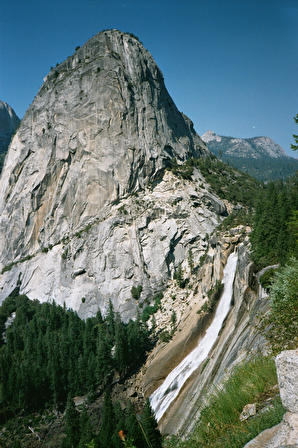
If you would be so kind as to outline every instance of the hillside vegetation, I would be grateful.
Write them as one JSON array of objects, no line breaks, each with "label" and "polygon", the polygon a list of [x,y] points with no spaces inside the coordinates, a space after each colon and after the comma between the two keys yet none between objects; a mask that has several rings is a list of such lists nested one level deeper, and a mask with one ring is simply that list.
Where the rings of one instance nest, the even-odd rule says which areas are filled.
[{"label": "hillside vegetation", "polygon": [[[165,447],[170,448],[224,448],[242,448],[244,444],[265,429],[279,423],[284,413],[279,396],[274,397],[273,408],[266,409],[265,399],[272,395],[272,390],[277,382],[276,372],[275,368],[274,361],[268,358],[256,358],[237,367],[225,383],[222,389],[217,390],[211,397],[208,405],[202,411],[198,423],[187,441],[180,441],[178,437],[173,437],[165,442]],[[259,409],[265,409],[262,413],[246,421],[240,421],[239,417],[244,406],[248,403],[254,403],[259,402]]]},{"label": "hillside vegetation", "polygon": [[[80,447],[85,448],[87,442],[94,441],[94,448],[115,447],[123,446],[117,432],[122,429],[129,437],[133,438],[136,448],[146,446],[145,436],[150,437],[152,447],[159,448],[161,439],[148,402],[144,409],[141,425],[137,422],[133,406],[128,403],[112,403],[109,391],[113,384],[123,380],[136,371],[146,358],[146,352],[153,345],[148,331],[140,319],[124,324],[110,303],[109,310],[104,320],[99,311],[96,316],[85,321],[80,319],[76,313],[54,303],[43,303],[32,301],[15,290],[3,303],[0,309],[0,334],[2,335],[0,353],[0,423],[11,426],[10,419],[19,414],[24,415],[37,411],[42,412],[45,408],[65,410],[65,437],[62,448]],[[76,395],[87,394],[90,401],[105,391],[105,398],[100,417],[101,425],[97,428],[91,425],[87,412],[80,414],[76,411],[72,398]],[[12,447],[18,441],[9,440],[1,441],[3,447]],[[6,330],[4,324],[10,316],[12,321]]]}]

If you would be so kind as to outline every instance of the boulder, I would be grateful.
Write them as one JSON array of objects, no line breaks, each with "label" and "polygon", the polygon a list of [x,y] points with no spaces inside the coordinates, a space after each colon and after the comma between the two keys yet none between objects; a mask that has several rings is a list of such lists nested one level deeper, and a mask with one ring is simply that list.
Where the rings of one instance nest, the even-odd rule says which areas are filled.
[{"label": "boulder", "polygon": [[298,447],[298,402],[297,398],[298,392],[298,350],[288,350],[280,353],[276,358],[276,364],[280,394],[283,406],[290,412],[286,412],[281,423],[260,433],[258,436],[246,444],[244,448],[282,448]]},{"label": "boulder", "polygon": [[276,365],[279,385],[280,393],[281,398],[283,406],[289,411],[294,413],[298,413],[298,350],[288,350],[280,353],[276,358]]},{"label": "boulder", "polygon": [[253,416],[256,414],[256,403],[252,403],[254,404],[249,404],[245,405],[240,415],[240,421],[244,421]]},{"label": "boulder", "polygon": [[255,438],[246,444],[243,448],[283,448],[298,447],[298,414],[288,413],[285,414],[285,415],[281,423],[270,428],[262,432]]}]

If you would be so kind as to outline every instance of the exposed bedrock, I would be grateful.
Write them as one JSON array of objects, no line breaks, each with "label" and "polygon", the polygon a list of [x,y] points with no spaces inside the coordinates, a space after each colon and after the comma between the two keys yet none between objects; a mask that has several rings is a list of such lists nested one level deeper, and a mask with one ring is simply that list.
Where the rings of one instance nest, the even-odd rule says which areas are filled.
[{"label": "exposed bedrock", "polygon": [[177,110],[164,85],[163,78],[151,55],[136,38],[116,30],[109,30],[96,35],[70,57],[50,72],[27,112],[10,146],[0,183],[0,300],[4,299],[19,282],[21,292],[33,299],[52,300],[78,310],[82,317],[93,314],[100,308],[104,311],[110,298],[125,320],[135,315],[137,305],[131,297],[131,287],[141,284],[143,288],[140,302],[157,290],[163,289],[178,263],[183,262],[189,249],[194,248],[195,256],[199,257],[204,252],[206,235],[212,232],[226,212],[225,206],[209,189],[203,178],[196,172],[193,181],[179,181],[164,170],[175,157],[180,164],[190,157],[199,157],[209,154],[205,145],[194,130],[191,121]]}]

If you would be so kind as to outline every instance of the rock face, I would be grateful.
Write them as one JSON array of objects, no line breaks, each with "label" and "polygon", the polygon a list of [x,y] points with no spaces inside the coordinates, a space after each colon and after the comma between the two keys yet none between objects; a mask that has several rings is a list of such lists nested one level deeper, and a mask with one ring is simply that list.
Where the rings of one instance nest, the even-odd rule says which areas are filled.
[{"label": "rock face", "polygon": [[0,280],[0,300],[4,299],[18,283],[21,292],[33,299],[57,301],[75,309],[84,317],[94,314],[100,308],[104,311],[110,298],[125,320],[135,314],[138,305],[131,297],[131,288],[140,284],[144,287],[140,302],[165,286],[175,267],[187,257],[188,250],[193,247],[195,257],[202,255],[206,245],[205,236],[215,228],[225,211],[225,205],[208,190],[199,172],[194,173],[194,182],[179,180],[165,169],[173,157],[180,163],[191,157],[200,157],[208,154],[208,150],[193,128],[191,121],[177,110],[164,85],[162,74],[151,56],[135,37],[111,29],[92,38],[71,57],[51,70],[24,118],[11,144],[0,183],[0,266],[2,273]]},{"label": "rock face", "polygon": [[298,350],[288,350],[280,353],[276,359],[276,365],[281,399],[283,405],[287,411],[283,418],[282,422],[275,426],[264,431],[251,441],[246,444],[244,448],[265,448],[298,447],[298,361]]},{"label": "rock face", "polygon": [[288,350],[280,353],[276,358],[276,364],[279,386],[281,399],[284,407],[289,411],[293,413],[298,413],[298,350]]},{"label": "rock face", "polygon": [[0,100],[0,155],[6,152],[12,136],[16,130],[19,125],[20,120],[19,119],[12,108],[6,103]]},{"label": "rock face", "polygon": [[225,162],[227,162],[236,168],[247,173],[256,178],[263,181],[274,180],[287,177],[294,174],[298,168],[298,160],[286,155],[285,151],[269,137],[237,138],[217,135],[215,132],[209,130],[201,137],[208,146],[208,149]]}]

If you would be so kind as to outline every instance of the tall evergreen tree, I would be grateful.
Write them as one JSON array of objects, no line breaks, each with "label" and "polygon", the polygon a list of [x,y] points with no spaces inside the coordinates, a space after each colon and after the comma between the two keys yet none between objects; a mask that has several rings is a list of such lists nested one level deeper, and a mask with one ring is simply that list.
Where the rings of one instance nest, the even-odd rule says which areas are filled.
[{"label": "tall evergreen tree", "polygon": [[104,398],[104,402],[101,417],[101,425],[99,433],[97,437],[98,442],[100,447],[111,447],[111,437],[114,431],[115,427],[115,420],[113,406],[111,398],[110,391],[107,391]]},{"label": "tall evergreen tree", "polygon": [[144,436],[148,445],[147,439],[149,440],[149,444],[150,448],[162,448],[162,438],[160,433],[158,429],[158,425],[148,399],[147,398],[146,404],[142,413],[141,418],[141,422],[144,433]]},{"label": "tall evergreen tree", "polygon": [[84,408],[80,416],[80,441],[78,447],[79,448],[86,448],[86,445],[91,442],[94,436],[89,416],[87,412],[86,408]]},{"label": "tall evergreen tree", "polygon": [[116,368],[121,375],[126,375],[128,367],[127,356],[127,340],[126,327],[122,322],[118,313],[117,313],[116,317],[115,326],[115,354],[114,359]]},{"label": "tall evergreen tree", "polygon": [[80,419],[79,414],[75,407],[74,402],[70,394],[68,396],[65,417],[65,426],[66,438],[64,442],[63,448],[77,448],[80,440]]},{"label": "tall evergreen tree", "polygon": [[[294,150],[298,150],[298,135],[294,134],[293,135],[295,142],[295,144],[291,144],[291,149]],[[298,114],[296,114],[296,116],[294,118],[295,123],[298,124]]]}]

